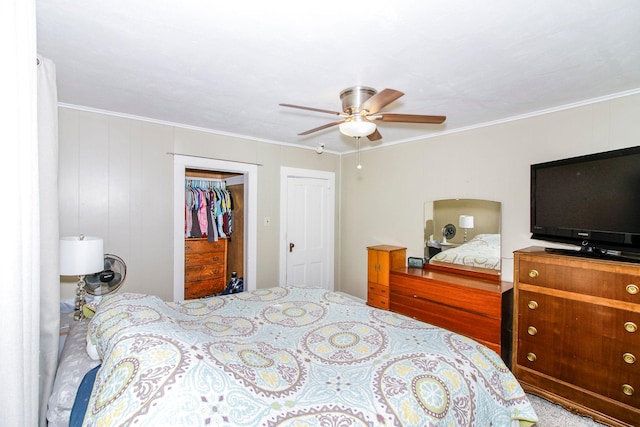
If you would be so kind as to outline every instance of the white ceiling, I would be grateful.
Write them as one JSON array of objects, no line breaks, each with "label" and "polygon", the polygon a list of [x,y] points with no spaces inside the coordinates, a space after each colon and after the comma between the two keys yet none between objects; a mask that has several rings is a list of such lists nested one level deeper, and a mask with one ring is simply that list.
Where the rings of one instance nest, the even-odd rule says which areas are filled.
[{"label": "white ceiling", "polygon": [[298,0],[234,0],[37,0],[38,52],[56,63],[59,102],[66,104],[179,124],[250,138],[315,148],[320,142],[334,152],[352,152],[355,143],[334,127],[302,137],[296,134],[338,119],[329,114],[279,107],[280,102],[340,111],[339,91],[355,85],[398,89],[406,94],[382,111],[397,113],[447,115],[445,125],[377,123],[383,139],[364,146],[397,143],[625,93],[640,93],[640,0],[464,0],[454,1],[432,0],[320,0],[312,3]]}]

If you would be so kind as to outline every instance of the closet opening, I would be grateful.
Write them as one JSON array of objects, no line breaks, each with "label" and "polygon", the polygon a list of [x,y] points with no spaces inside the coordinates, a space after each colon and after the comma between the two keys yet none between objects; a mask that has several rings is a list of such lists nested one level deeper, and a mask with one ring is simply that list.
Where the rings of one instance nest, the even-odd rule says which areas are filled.
[{"label": "closet opening", "polygon": [[[174,155],[174,301],[205,297],[221,293],[232,278],[232,273],[236,272],[238,278],[242,278],[245,291],[256,290],[256,237],[257,165],[178,155]],[[187,197],[204,197],[205,194],[213,195],[220,203],[217,207],[220,211],[219,221],[207,222],[206,211],[200,212],[201,216],[187,208]],[[223,215],[228,203],[232,203],[232,216]]]},{"label": "closet opening", "polygon": [[244,175],[233,172],[214,171],[186,168],[185,173],[185,264],[184,299],[192,299],[206,297],[227,292],[227,285],[234,279],[244,282]]}]

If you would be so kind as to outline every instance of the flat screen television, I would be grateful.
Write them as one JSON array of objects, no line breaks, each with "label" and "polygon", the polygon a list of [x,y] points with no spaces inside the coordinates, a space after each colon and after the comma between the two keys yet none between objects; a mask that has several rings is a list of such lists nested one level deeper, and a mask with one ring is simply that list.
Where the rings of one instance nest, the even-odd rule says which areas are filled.
[{"label": "flat screen television", "polygon": [[629,254],[630,260],[636,260],[640,255],[640,146],[530,165],[531,167],[531,239],[572,244],[580,248],[576,255],[604,257],[624,257]]}]

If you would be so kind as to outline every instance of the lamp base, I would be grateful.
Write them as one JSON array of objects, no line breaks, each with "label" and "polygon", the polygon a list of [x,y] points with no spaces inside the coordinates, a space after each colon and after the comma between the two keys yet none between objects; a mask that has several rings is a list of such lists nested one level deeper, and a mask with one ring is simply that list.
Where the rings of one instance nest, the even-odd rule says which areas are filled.
[{"label": "lamp base", "polygon": [[78,321],[85,318],[83,308],[86,302],[86,292],[84,287],[85,285],[85,275],[80,275],[76,290],[75,309],[74,316],[74,320]]}]

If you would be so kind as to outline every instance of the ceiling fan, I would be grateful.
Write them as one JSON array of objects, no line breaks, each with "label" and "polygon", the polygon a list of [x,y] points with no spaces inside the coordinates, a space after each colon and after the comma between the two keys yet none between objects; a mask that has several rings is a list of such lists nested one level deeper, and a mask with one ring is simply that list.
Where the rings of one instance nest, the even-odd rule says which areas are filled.
[{"label": "ceiling fan", "polygon": [[281,106],[331,114],[342,117],[342,119],[302,132],[297,135],[307,135],[337,125],[342,133],[348,136],[358,138],[366,136],[371,141],[376,141],[382,138],[374,121],[432,124],[441,124],[446,120],[446,116],[403,114],[380,112],[383,108],[404,95],[404,93],[393,89],[385,89],[379,92],[372,88],[363,86],[355,86],[340,91],[340,98],[342,102],[342,112],[328,110],[283,103],[279,104]]}]

